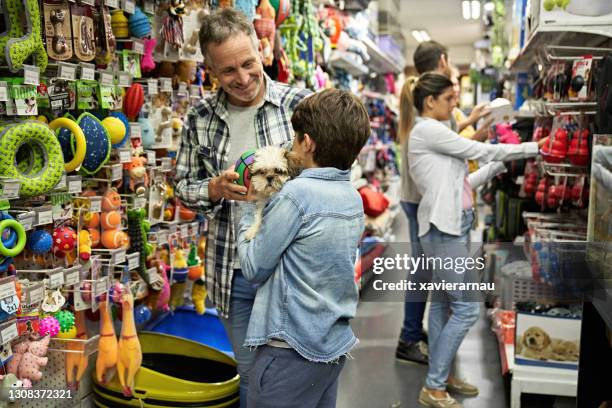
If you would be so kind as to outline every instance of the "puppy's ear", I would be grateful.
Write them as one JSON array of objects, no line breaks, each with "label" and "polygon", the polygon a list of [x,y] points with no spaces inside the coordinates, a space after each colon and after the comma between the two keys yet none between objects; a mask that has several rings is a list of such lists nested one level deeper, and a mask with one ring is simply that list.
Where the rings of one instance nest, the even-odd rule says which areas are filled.
[{"label": "puppy's ear", "polygon": [[284,155],[287,162],[287,167],[288,173],[290,178],[293,179],[299,175],[303,169],[302,163],[297,154],[289,150],[285,150]]},{"label": "puppy's ear", "polygon": [[545,331],[541,329],[541,331],[544,337],[543,343],[544,347],[546,347],[550,346],[552,342],[551,338],[546,331]]}]

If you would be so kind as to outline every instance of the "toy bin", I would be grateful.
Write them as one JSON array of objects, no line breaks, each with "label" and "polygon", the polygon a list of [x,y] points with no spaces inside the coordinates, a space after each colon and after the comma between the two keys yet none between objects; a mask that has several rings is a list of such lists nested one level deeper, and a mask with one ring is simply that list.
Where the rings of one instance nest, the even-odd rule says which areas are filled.
[{"label": "toy bin", "polygon": [[142,365],[135,377],[134,397],[125,397],[122,393],[122,389],[116,375],[108,384],[103,386],[94,379],[94,401],[96,406],[102,408],[135,407],[219,407],[237,407],[239,399],[238,389],[239,381],[235,360],[220,351],[193,341],[160,333],[143,332],[139,334],[143,356]]}]

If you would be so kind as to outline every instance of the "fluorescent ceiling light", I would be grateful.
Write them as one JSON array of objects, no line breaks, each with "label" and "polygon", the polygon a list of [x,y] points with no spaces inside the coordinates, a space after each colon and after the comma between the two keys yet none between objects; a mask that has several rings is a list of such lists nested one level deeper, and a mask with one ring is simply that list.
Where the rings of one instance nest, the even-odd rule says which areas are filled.
[{"label": "fluorescent ceiling light", "polygon": [[462,3],[462,10],[463,18],[467,20],[469,20],[471,17],[471,10],[470,1],[468,0],[463,0]]},{"label": "fluorescent ceiling light", "polygon": [[416,30],[412,30],[412,34],[415,39],[418,43],[421,43],[425,41],[430,41],[431,37],[430,36],[426,30],[418,30],[414,29]]},{"label": "fluorescent ceiling light", "polygon": [[471,15],[472,19],[478,19],[480,18],[481,4],[479,0],[475,0],[471,1]]},{"label": "fluorescent ceiling light", "polygon": [[485,11],[490,12],[494,10],[495,9],[495,5],[493,1],[487,1],[484,5],[483,7]]}]

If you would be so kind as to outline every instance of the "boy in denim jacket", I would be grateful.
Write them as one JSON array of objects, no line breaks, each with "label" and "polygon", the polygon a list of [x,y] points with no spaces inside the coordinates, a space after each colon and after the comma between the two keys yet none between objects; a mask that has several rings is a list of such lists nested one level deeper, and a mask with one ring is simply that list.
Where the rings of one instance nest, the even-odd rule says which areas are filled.
[{"label": "boy in denim jacket", "polygon": [[245,340],[244,347],[258,347],[255,361],[249,376],[248,406],[260,408],[273,407],[335,407],[339,374],[343,367],[346,355],[357,342],[348,321],[355,316],[359,293],[353,276],[356,251],[364,226],[363,204],[359,194],[350,184],[350,168],[370,134],[369,116],[362,103],[352,94],[337,90],[327,90],[306,98],[296,108],[291,119],[296,135],[292,149],[302,162],[303,170],[299,176],[285,184],[281,191],[272,197],[264,210],[262,226],[253,240],[247,241],[244,234],[254,220],[254,205],[248,204],[239,227],[238,247],[243,274],[248,281],[259,285]]}]

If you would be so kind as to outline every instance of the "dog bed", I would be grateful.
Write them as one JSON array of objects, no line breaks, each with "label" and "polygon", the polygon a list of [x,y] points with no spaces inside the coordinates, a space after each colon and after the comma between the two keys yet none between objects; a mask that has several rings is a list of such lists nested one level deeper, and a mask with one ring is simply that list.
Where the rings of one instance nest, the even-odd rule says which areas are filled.
[{"label": "dog bed", "polygon": [[[52,190],[61,178],[64,170],[64,163],[60,145],[54,133],[49,126],[38,121],[28,121],[20,123],[15,123],[0,127],[0,151],[4,154],[0,155],[0,176],[17,179],[21,182],[20,197],[28,197],[40,195]],[[19,159],[24,160],[25,157],[26,164],[20,164]]]}]

